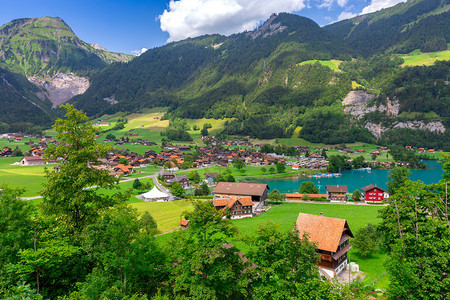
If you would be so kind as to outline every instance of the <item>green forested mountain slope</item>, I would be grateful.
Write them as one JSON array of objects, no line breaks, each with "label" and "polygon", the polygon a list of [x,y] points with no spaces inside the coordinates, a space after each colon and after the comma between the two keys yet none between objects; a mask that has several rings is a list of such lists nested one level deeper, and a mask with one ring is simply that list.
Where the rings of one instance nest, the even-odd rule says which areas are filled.
[{"label": "green forested mountain slope", "polygon": [[51,103],[46,99],[42,100],[37,97],[40,91],[38,87],[31,83],[23,76],[19,74],[15,74],[7,70],[0,68],[0,132],[31,130],[35,124],[47,126],[53,124],[54,114],[51,110]]},{"label": "green forested mountain slope", "polygon": [[[289,107],[293,109],[292,113],[296,116],[309,105],[330,105],[351,89],[351,82],[328,68],[319,65],[311,66],[299,66],[300,62],[312,59],[337,59],[346,60],[356,57],[356,52],[349,48],[344,41],[325,31],[312,21],[303,17],[287,14],[273,15],[264,25],[254,31],[238,34],[227,37],[216,35],[190,39],[148,51],[127,64],[114,64],[92,78],[92,84],[85,94],[74,98],[75,104],[91,115],[97,115],[119,111],[132,111],[145,106],[155,106],[168,105],[172,108],[170,114],[174,116],[196,118],[206,116],[213,117],[246,115],[252,118],[261,118],[270,123],[271,127],[264,126],[264,130],[274,130],[284,135],[289,133],[292,117],[286,115],[286,120],[277,118],[276,123],[271,123],[271,111]],[[262,133],[259,127],[256,132]]]},{"label": "green forested mountain slope", "polygon": [[376,54],[387,52],[392,53],[408,53],[416,49],[420,49],[424,52],[430,52],[447,49],[447,43],[450,43],[450,0],[410,0],[387,9],[335,23],[324,27],[328,31],[348,41],[348,43],[366,57]]},{"label": "green forested mountain slope", "polygon": [[72,72],[80,76],[89,76],[92,72],[101,70],[111,62],[126,61],[130,60],[132,56],[123,54],[113,53],[101,49],[97,49],[79,39],[62,19],[50,17],[44,17],[40,18],[27,18],[14,20],[0,27],[0,58],[11,71],[21,73],[28,76],[37,75],[53,75],[59,72],[68,73]]}]

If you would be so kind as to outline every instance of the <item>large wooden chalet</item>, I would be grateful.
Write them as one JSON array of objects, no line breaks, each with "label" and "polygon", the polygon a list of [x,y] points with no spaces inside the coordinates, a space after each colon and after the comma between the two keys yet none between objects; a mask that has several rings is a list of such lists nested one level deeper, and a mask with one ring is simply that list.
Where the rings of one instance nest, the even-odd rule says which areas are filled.
[{"label": "large wooden chalet", "polygon": [[348,189],[346,185],[326,185],[327,197],[327,199],[333,202],[345,202],[347,201],[347,197]]},{"label": "large wooden chalet", "polygon": [[309,241],[316,244],[318,253],[320,254],[319,268],[321,272],[326,274],[330,278],[334,278],[345,269],[347,262],[347,252],[351,249],[351,245],[349,243],[349,239],[354,237],[346,220],[342,219],[333,218],[315,215],[300,213],[296,222],[296,227],[301,237],[305,234],[307,234]]},{"label": "large wooden chalet", "polygon": [[247,218],[253,216],[253,208],[254,202],[251,200],[252,196],[245,196],[231,197],[225,196],[225,197],[213,200],[214,207],[218,210],[229,208],[231,213],[231,219]]},{"label": "large wooden chalet", "polygon": [[231,197],[246,196],[250,196],[253,202],[260,202],[266,200],[269,188],[267,184],[244,183],[226,182],[219,182],[215,188],[212,193],[214,194],[214,199],[223,198],[226,196]]}]

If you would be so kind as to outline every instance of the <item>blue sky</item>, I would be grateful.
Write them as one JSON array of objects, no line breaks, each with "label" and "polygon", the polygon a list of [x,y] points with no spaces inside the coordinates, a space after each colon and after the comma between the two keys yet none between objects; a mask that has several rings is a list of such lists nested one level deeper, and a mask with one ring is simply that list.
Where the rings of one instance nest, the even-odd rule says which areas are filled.
[{"label": "blue sky", "polygon": [[377,10],[394,5],[407,0],[174,0],[132,0],[128,1],[108,0],[79,0],[75,1],[59,0],[0,0],[0,26],[14,19],[49,16],[62,18],[82,40],[91,43],[97,43],[111,51],[126,53],[130,54],[134,51],[144,48],[153,48],[163,45],[168,41],[173,41],[208,33],[214,33],[229,34],[252,29],[266,19],[273,13],[284,12],[290,12],[309,17],[322,26],[338,20]]}]

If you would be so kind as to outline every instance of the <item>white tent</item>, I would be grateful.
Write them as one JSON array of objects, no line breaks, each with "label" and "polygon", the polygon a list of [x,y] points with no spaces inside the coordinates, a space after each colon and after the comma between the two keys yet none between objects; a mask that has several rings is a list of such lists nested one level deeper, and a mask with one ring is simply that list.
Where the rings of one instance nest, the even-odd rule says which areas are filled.
[{"label": "white tent", "polygon": [[140,196],[146,201],[150,201],[165,200],[165,201],[169,200],[169,195],[165,193],[158,190],[156,186],[154,186],[152,190],[148,192],[141,195]]}]

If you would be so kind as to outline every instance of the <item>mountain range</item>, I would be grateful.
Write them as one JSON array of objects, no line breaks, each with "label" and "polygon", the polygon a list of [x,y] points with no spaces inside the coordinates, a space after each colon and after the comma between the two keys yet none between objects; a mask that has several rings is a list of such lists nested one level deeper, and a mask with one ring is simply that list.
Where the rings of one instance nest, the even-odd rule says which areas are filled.
[{"label": "mountain range", "polygon": [[[442,0],[411,0],[388,9],[321,27],[311,20],[300,16],[284,13],[273,15],[256,30],[227,36],[211,35],[188,39],[149,50],[134,58],[121,54],[111,53],[99,47],[82,42],[60,18],[19,19],[0,27],[0,65],[2,69],[0,87],[14,96],[23,108],[29,103],[34,103],[36,118],[27,119],[34,124],[45,125],[42,119],[50,119],[56,110],[49,109],[68,100],[91,116],[95,117],[120,111],[134,112],[146,107],[170,106],[167,118],[233,117],[235,121],[230,122],[223,133],[248,135],[261,138],[290,137],[298,126],[302,127],[300,137],[317,142],[336,143],[357,141],[383,142],[408,140],[414,130],[417,142],[444,148],[449,144],[440,142],[448,137],[450,99],[446,82],[450,63],[443,61],[427,67],[405,67],[404,59],[408,53],[448,51],[449,35],[449,2]],[[0,103],[5,103],[8,111],[10,101],[0,95]],[[2,122],[12,124],[18,120],[1,118]],[[21,79],[13,86],[11,76]]]}]

